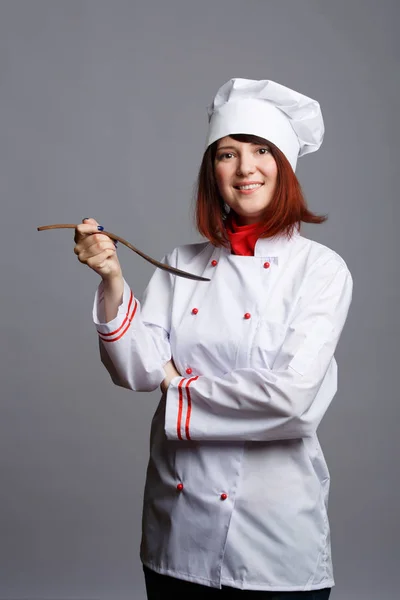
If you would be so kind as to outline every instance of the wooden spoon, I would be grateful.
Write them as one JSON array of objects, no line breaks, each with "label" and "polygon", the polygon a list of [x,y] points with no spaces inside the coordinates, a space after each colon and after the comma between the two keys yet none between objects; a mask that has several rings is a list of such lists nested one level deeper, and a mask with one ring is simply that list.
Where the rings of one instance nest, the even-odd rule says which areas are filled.
[{"label": "wooden spoon", "polygon": [[[114,234],[107,231],[101,231],[102,234],[106,235],[115,241],[119,242],[132,250],[147,261],[159,268],[181,277],[194,280],[203,281],[210,281],[210,279],[199,276],[167,265],[158,261],[147,255],[141,251],[124,239]],[[39,231],[55,229],[74,229],[78,226],[74,224],[54,224],[38,227],[37,230]]]}]

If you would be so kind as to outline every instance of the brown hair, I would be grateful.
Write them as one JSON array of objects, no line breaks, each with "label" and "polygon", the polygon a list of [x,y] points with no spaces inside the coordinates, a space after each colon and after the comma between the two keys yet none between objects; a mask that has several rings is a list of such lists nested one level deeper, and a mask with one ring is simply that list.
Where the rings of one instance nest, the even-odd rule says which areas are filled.
[{"label": "brown hair", "polygon": [[[270,203],[266,208],[263,220],[264,229],[260,237],[268,238],[283,233],[290,237],[296,225],[300,226],[301,222],[314,223],[322,223],[327,220],[327,216],[317,215],[309,210],[298,180],[290,164],[285,156],[275,145],[264,139],[257,136],[244,134],[229,135],[236,141],[268,146],[276,162],[278,172],[276,190]],[[197,180],[197,194],[195,212],[196,225],[199,232],[215,246],[226,246],[228,242],[224,224],[227,215],[224,202],[219,192],[214,173],[214,163],[218,140],[208,147],[203,156]]]}]

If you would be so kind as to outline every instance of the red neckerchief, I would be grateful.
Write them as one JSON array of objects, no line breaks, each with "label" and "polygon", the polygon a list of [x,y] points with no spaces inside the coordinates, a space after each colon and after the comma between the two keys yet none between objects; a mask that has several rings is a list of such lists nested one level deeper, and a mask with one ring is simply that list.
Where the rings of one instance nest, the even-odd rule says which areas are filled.
[{"label": "red neckerchief", "polygon": [[231,253],[237,255],[250,256],[254,256],[255,245],[260,236],[263,228],[262,224],[258,223],[247,225],[238,225],[236,215],[231,210],[225,224],[226,230],[231,246]]}]

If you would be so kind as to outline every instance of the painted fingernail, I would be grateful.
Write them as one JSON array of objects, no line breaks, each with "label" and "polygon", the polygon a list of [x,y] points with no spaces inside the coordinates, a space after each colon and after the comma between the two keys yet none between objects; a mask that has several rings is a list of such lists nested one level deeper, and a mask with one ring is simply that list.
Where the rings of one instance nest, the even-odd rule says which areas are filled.
[{"label": "painted fingernail", "polygon": [[82,222],[89,219],[90,218],[84,218],[83,217]]},{"label": "painted fingernail", "polygon": [[118,242],[119,241],[114,241],[114,245],[116,249],[117,248]]},{"label": "painted fingernail", "polygon": [[104,227],[100,225],[96,228],[100,231],[103,231],[104,229]]}]

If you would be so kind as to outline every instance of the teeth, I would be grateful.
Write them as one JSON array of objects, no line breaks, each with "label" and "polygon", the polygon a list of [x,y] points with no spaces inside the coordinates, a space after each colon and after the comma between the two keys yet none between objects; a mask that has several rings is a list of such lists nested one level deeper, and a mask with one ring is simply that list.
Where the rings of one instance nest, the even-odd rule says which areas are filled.
[{"label": "teeth", "polygon": [[239,190],[247,190],[254,189],[260,187],[261,187],[262,184],[249,184],[251,185],[237,186]]}]

